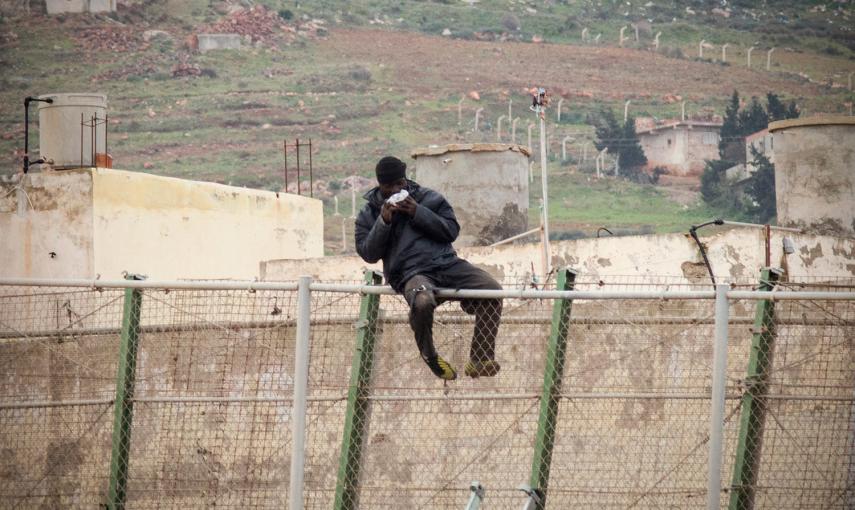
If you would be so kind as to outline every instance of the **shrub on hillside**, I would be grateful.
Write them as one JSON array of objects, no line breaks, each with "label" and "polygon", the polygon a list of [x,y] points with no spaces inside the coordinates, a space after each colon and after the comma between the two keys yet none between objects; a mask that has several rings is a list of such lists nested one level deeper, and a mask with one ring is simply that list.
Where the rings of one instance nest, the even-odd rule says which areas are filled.
[{"label": "shrub on hillside", "polygon": [[501,21],[502,26],[509,31],[515,31],[519,30],[520,26],[520,22],[518,17],[513,14],[509,13],[504,15]]}]

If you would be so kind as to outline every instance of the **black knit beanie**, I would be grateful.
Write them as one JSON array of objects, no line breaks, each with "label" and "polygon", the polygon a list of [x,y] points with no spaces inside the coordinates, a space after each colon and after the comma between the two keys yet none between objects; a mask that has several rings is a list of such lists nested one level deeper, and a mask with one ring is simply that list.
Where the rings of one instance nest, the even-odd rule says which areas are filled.
[{"label": "black knit beanie", "polygon": [[393,156],[386,156],[379,160],[376,166],[376,176],[379,184],[389,184],[406,177],[406,163]]}]

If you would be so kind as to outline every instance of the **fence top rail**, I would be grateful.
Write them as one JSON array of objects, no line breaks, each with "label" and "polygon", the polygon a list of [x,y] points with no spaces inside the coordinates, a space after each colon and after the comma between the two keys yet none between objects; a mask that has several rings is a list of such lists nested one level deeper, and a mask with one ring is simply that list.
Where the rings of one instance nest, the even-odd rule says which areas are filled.
[{"label": "fence top rail", "polygon": [[[222,290],[240,290],[297,291],[297,282],[216,281],[116,280],[0,278],[0,286],[47,287],[70,287],[100,289],[108,288],[127,289]],[[568,299],[573,300],[588,299],[592,300],[607,299],[696,299],[715,299],[715,290],[671,290],[617,291],[603,290],[569,291],[522,289],[508,290],[438,289],[437,295],[444,298],[497,299]],[[727,294],[728,299],[768,300],[855,300],[855,292],[841,291],[796,291],[775,289],[771,291],[751,291],[729,290]],[[354,284],[328,283],[310,283],[310,290],[324,292],[396,295],[395,291],[387,285],[373,286]]]},{"label": "fence top rail", "polygon": [[299,285],[295,282],[265,282],[242,280],[173,281],[165,280],[109,280],[87,279],[39,279],[17,278],[0,278],[0,286],[69,287],[100,289],[110,288],[125,289],[163,289],[186,290],[245,290],[249,291],[260,290],[295,291]]}]

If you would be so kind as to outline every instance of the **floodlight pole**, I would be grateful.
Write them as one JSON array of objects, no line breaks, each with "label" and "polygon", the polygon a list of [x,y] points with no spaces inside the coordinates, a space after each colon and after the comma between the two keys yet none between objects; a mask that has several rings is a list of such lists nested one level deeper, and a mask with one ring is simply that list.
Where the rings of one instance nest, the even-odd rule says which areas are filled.
[{"label": "floodlight pole", "polygon": [[541,217],[543,256],[542,265],[544,277],[547,277],[551,271],[551,262],[549,240],[548,205],[548,178],[547,171],[545,110],[548,102],[545,89],[538,88],[533,102],[532,109],[538,116],[540,121],[540,154],[541,170],[542,192],[542,212]]}]

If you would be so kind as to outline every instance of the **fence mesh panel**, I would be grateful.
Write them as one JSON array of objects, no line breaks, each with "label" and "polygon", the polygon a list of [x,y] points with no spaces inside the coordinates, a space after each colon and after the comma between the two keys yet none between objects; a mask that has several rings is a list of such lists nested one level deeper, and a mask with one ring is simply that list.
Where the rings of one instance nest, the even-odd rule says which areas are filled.
[{"label": "fence mesh panel", "polygon": [[111,436],[118,345],[117,336],[104,335],[105,331],[119,331],[124,292],[120,290],[91,291],[72,288],[0,287],[0,416],[0,499],[13,507],[93,507],[101,503],[109,472]]},{"label": "fence mesh panel", "polygon": [[168,500],[170,506],[186,506],[259,508],[285,505],[289,473],[296,303],[294,292],[249,291],[149,291],[143,293],[139,347],[128,485],[128,506],[139,508],[159,508]]},{"label": "fence mesh panel", "polygon": [[[435,310],[433,332],[437,351],[457,370],[458,380],[445,382],[434,375],[420,356],[410,325],[409,306],[400,296],[314,291],[312,295],[303,500],[306,508],[465,508],[471,481],[486,487],[485,508],[520,508],[527,497],[517,486],[548,477],[547,508],[703,508],[706,497],[714,320],[712,300],[576,300],[562,317],[552,299],[505,298],[501,308],[447,300]],[[297,300],[297,291],[142,290],[132,392],[117,393],[121,341],[126,290],[0,286],[0,498],[14,508],[91,507],[109,503],[113,459],[126,459],[126,507],[284,507],[289,501]],[[722,508],[737,492],[751,498],[755,508],[852,508],[855,504],[855,357],[853,350],[855,301],[780,301],[765,309],[755,299],[731,301],[722,472]],[[600,277],[577,275],[576,290],[709,290],[674,277]],[[487,350],[470,351],[479,320],[500,321],[494,356],[501,368],[496,376],[467,377],[466,362],[493,358]],[[854,280],[812,278],[778,283],[778,290],[853,291]],[[753,345],[766,333],[766,372],[751,375]],[[505,289],[556,289],[555,279],[504,283]],[[544,405],[545,378],[552,368],[560,377],[551,409]],[[567,341],[563,364],[549,353],[557,335]],[[132,407],[118,431],[112,425],[122,405]],[[757,327],[757,309],[763,309],[772,330]],[[749,471],[750,487],[741,487],[734,476]],[[126,449],[115,439],[123,429],[130,434]],[[740,289],[758,285],[756,281],[732,281]],[[746,394],[758,403],[746,407]],[[753,422],[754,435],[744,433]]]},{"label": "fence mesh panel", "polygon": [[[855,503],[855,400],[855,305],[852,301],[813,300],[777,302],[772,312],[775,333],[766,375],[768,397],[760,402],[764,415],[763,432],[753,461],[757,464],[755,499],[757,508],[789,507],[794,508],[853,508]],[[781,291],[801,290],[855,291],[854,279],[837,279],[829,282],[805,281],[779,283]]]}]

